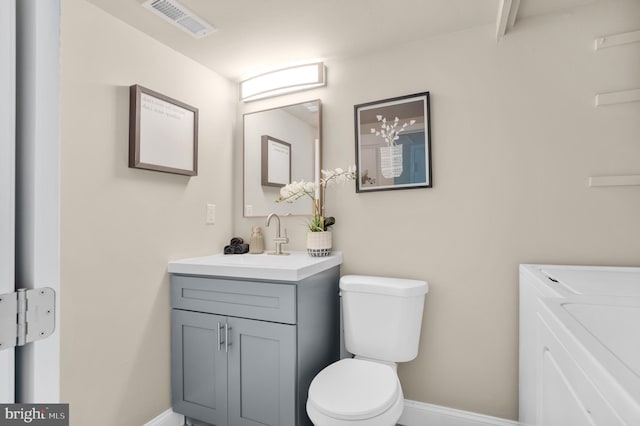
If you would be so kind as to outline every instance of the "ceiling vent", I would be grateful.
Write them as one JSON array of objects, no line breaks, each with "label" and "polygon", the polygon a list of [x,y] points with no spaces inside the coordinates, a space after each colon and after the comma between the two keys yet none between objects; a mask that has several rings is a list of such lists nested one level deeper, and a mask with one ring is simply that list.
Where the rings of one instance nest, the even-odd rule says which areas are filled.
[{"label": "ceiling vent", "polygon": [[181,4],[175,0],[148,0],[143,3],[143,6],[184,31],[196,38],[201,38],[216,30],[214,27]]}]

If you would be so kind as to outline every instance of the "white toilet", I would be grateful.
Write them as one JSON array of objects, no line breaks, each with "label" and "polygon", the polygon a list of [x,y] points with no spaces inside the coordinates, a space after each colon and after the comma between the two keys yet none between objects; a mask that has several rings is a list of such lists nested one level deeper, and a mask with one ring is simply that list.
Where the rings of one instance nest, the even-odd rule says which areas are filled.
[{"label": "white toilet", "polygon": [[348,351],[354,354],[355,358],[343,359],[328,366],[315,377],[310,385],[306,409],[309,417],[315,426],[390,426],[395,425],[403,412],[404,399],[396,368],[396,363],[410,361],[417,356],[425,295],[429,285],[423,281],[364,276],[348,275],[341,278],[340,285],[342,300],[345,344]]}]

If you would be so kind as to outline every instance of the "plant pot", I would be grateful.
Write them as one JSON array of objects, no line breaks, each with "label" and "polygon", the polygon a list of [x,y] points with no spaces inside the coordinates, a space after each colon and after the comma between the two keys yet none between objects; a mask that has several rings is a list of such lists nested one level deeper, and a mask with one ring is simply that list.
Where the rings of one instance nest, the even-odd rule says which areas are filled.
[{"label": "plant pot", "polygon": [[329,256],[332,244],[332,235],[331,231],[317,232],[313,232],[309,231],[307,234],[307,250],[309,255],[315,257]]},{"label": "plant pot", "polygon": [[399,177],[403,171],[403,145],[394,145],[392,146],[384,146],[379,148],[380,152],[380,166],[382,175],[386,178],[392,178]]}]

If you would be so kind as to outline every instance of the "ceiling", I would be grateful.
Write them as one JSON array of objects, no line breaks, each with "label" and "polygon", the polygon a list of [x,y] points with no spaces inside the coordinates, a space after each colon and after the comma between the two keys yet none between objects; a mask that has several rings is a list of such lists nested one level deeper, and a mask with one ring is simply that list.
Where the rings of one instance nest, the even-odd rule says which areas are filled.
[{"label": "ceiling", "polygon": [[180,3],[216,27],[217,31],[197,40],[141,6],[144,0],[87,0],[114,16],[231,80],[239,80],[273,67],[289,65],[315,59],[327,59],[360,55],[412,40],[420,39],[480,26],[496,26],[498,14],[503,10],[502,3],[512,4],[518,19],[544,14],[556,13],[599,0],[502,0],[179,0]]}]

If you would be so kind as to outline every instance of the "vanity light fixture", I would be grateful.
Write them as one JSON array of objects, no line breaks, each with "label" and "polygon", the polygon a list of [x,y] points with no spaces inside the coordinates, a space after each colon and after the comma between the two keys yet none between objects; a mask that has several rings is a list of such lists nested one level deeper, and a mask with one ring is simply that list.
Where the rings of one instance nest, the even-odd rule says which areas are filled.
[{"label": "vanity light fixture", "polygon": [[289,67],[264,73],[240,82],[240,100],[246,102],[319,87],[326,85],[326,70],[323,62],[317,62],[315,63],[307,64]]}]

